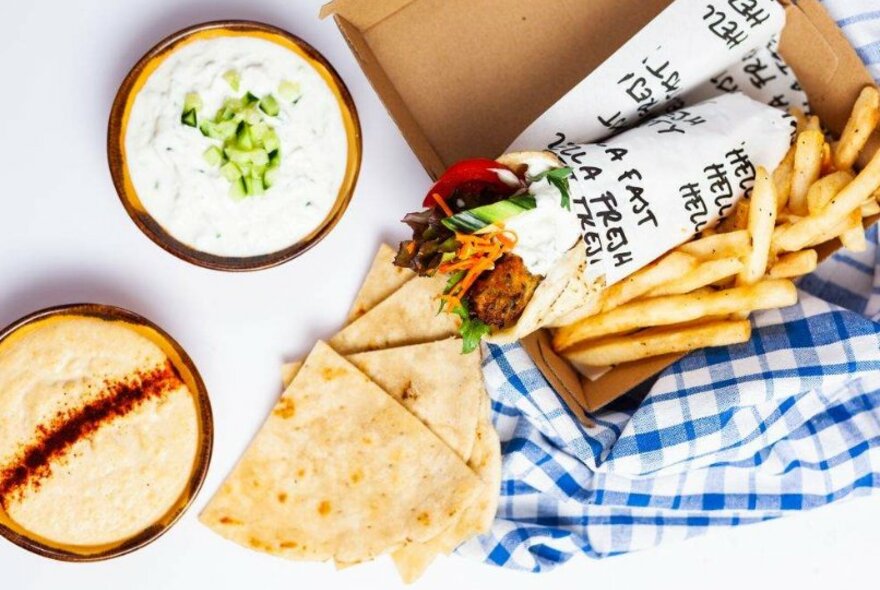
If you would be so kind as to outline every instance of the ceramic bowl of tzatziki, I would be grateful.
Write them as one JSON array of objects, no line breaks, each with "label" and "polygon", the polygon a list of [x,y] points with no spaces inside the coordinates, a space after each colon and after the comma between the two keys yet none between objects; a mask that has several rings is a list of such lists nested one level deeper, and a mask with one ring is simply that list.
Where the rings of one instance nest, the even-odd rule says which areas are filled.
[{"label": "ceramic bowl of tzatziki", "polygon": [[146,235],[165,250],[193,264],[218,270],[243,271],[272,267],[297,257],[323,238],[341,218],[351,198],[361,166],[361,133],[356,109],[347,88],[327,60],[299,38],[274,26],[246,21],[227,21],[201,24],[173,34],[151,49],[134,67],[119,88],[111,113],[108,134],[108,158],[114,185],[129,216]]}]

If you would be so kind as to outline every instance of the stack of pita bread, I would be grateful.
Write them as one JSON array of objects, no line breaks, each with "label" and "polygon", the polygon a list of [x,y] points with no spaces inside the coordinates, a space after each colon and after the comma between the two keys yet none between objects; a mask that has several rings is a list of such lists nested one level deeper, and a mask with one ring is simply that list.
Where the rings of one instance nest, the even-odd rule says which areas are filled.
[{"label": "stack of pita bread", "polygon": [[470,537],[487,531],[495,515],[500,485],[500,446],[489,418],[489,401],[483,386],[479,354],[461,355],[461,343],[454,338],[458,325],[449,314],[437,314],[436,294],[442,291],[441,278],[422,278],[392,265],[394,250],[383,244],[353,305],[346,327],[326,344],[320,341],[304,361],[283,366],[284,393],[242,458],[201,515],[202,522],[219,534],[249,548],[292,559],[334,560],[338,567],[346,567],[390,553],[403,579],[409,583],[420,576],[438,554],[447,554]]}]

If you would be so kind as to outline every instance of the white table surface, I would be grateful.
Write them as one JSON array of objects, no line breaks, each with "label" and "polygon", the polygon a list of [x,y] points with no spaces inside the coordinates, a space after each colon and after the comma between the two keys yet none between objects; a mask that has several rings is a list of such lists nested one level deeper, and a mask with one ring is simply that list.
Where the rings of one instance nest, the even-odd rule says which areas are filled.
[{"label": "white table surface", "polygon": [[[63,564],[40,558],[0,539],[0,588],[260,588],[386,588],[400,585],[390,563],[385,559],[337,573],[329,564],[293,563],[249,551],[221,539],[198,523],[196,516],[239,456],[280,392],[279,363],[307,352],[317,338],[328,337],[341,322],[379,241],[400,239],[404,233],[396,219],[416,205],[429,181],[368,83],[332,21],[318,21],[319,0],[127,0],[9,0],[0,4],[0,119],[3,123],[0,144],[0,326],[43,306],[84,301],[115,304],[143,314],[165,328],[189,350],[207,384],[213,403],[216,435],[212,465],[202,492],[184,518],[161,540],[129,556],[97,564]],[[272,23],[303,37],[327,56],[347,83],[359,108],[364,138],[364,162],[352,206],[332,234],[302,258],[272,270],[247,274],[228,274],[199,269],[167,255],[137,230],[119,203],[107,169],[105,148],[106,120],[118,84],[137,59],[163,36],[193,23],[224,18],[248,18]],[[557,587],[629,588],[675,584],[679,587],[741,588],[757,581],[767,585],[795,583],[801,588],[842,587],[876,578],[877,549],[880,545],[880,498],[854,500],[773,522],[712,533],[696,540],[597,562],[580,557],[542,577],[499,569],[455,557],[439,560],[416,588]]]}]

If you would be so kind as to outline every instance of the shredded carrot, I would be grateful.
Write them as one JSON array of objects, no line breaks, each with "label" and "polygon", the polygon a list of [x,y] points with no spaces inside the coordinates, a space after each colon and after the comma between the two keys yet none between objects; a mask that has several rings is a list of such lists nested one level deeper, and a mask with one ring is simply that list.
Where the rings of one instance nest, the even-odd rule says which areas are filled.
[{"label": "shredded carrot", "polygon": [[439,193],[433,193],[432,197],[444,213],[448,216],[453,216],[453,213],[451,209]]},{"label": "shredded carrot", "polygon": [[513,248],[517,241],[515,233],[501,229],[501,230],[478,235],[470,234],[456,234],[455,238],[458,246],[454,260],[443,264],[439,267],[440,272],[449,273],[460,271],[465,271],[464,275],[441,299],[445,311],[453,311],[461,304],[461,300],[483,272],[493,269],[498,259]]}]

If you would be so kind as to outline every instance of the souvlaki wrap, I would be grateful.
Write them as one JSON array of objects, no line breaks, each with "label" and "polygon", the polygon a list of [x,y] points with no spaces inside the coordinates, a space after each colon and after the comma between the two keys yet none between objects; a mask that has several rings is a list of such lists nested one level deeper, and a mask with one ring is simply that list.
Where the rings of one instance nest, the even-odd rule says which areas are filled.
[{"label": "souvlaki wrap", "polygon": [[581,144],[559,140],[546,151],[508,153],[496,159],[470,159],[451,166],[427,193],[421,211],[409,214],[402,220],[413,229],[412,239],[402,242],[394,263],[428,277],[440,273],[448,277],[443,293],[438,293],[439,311],[459,315],[465,353],[475,349],[481,339],[498,343],[518,340],[541,328],[561,326],[598,312],[602,291],[715,223],[751,188],[758,164],[774,169],[787,152],[793,130],[791,116],[736,92],[657,117],[601,143]]}]

